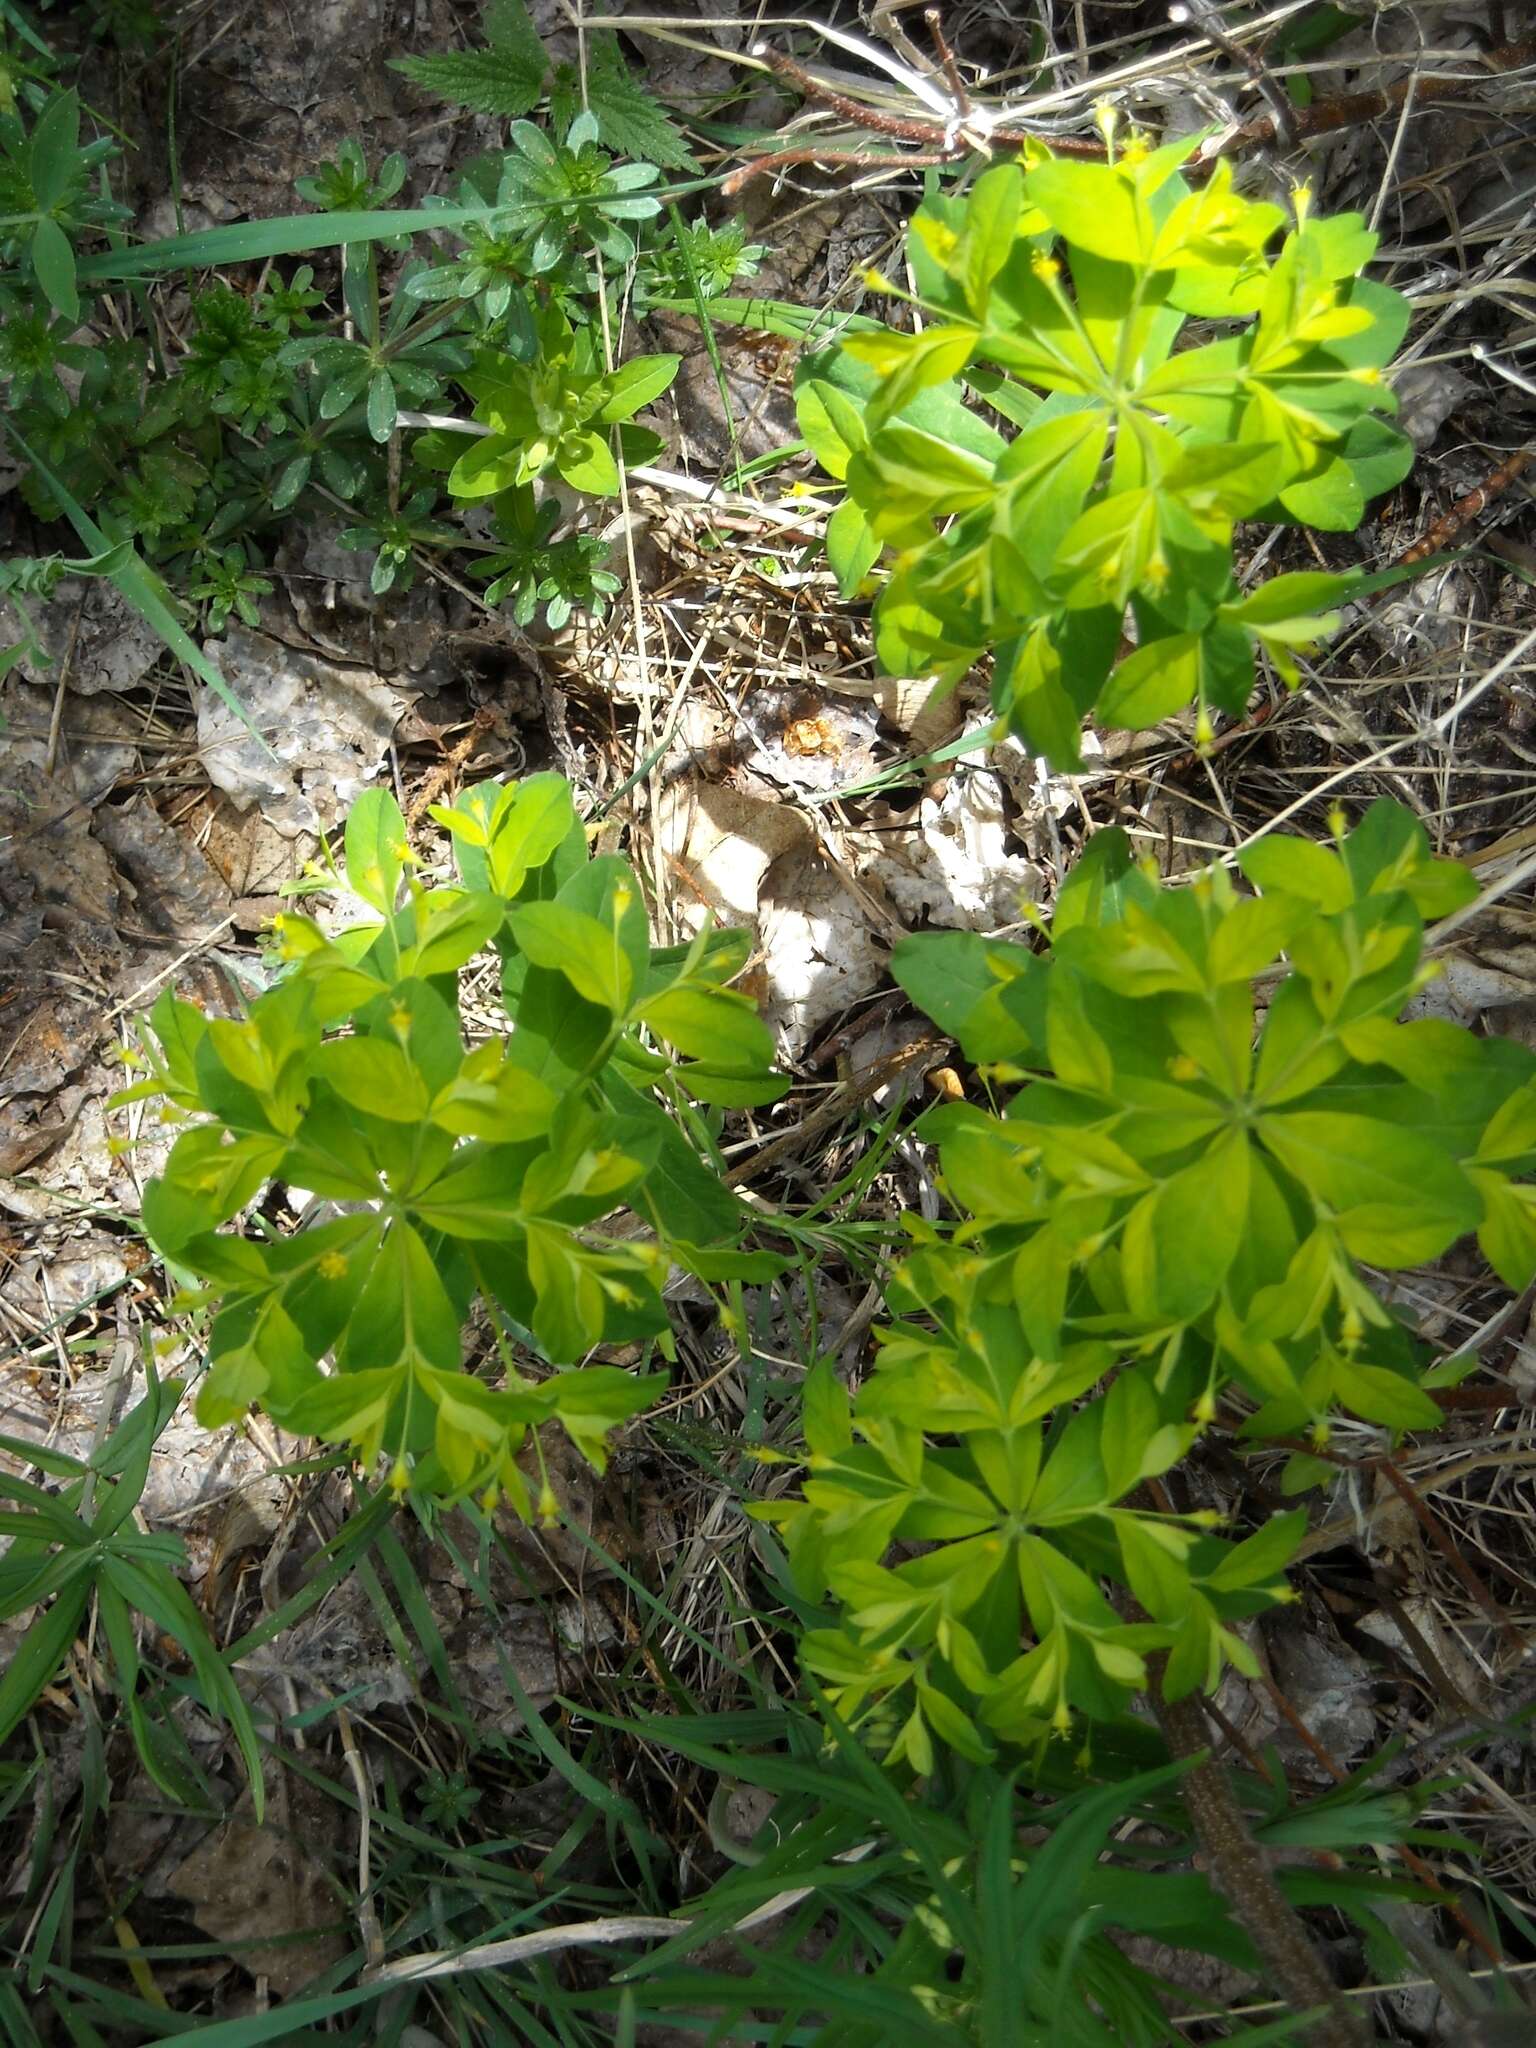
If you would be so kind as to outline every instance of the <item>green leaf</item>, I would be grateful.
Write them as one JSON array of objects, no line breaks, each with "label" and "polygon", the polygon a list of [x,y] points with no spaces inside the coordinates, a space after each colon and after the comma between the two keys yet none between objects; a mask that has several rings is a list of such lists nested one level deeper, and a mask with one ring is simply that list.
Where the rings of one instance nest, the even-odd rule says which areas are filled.
[{"label": "green leaf", "polygon": [[774,1039],[750,1002],[743,996],[729,992],[682,987],[653,998],[643,1005],[638,1015],[664,1039],[688,1056],[717,1066],[734,1067],[753,1073],[771,1064]]},{"label": "green leaf", "polygon": [[350,1371],[317,1380],[302,1396],[285,1405],[282,1414],[283,1425],[298,1435],[315,1437],[326,1442],[352,1442],[370,1458],[377,1455],[390,1413],[407,1386],[407,1376],[397,1367]]},{"label": "green leaf", "polygon": [[1250,1146],[1244,1131],[1229,1131],[1194,1162],[1142,1198],[1127,1220],[1122,1245],[1122,1268],[1132,1308],[1154,1320],[1191,1321],[1210,1306],[1236,1257],[1247,1226]]},{"label": "green leaf", "polygon": [[507,434],[494,434],[473,442],[454,460],[446,481],[446,488],[452,497],[473,500],[494,496],[525,484],[522,442]]},{"label": "green leaf", "polygon": [[457,1370],[460,1362],[460,1318],[432,1256],[418,1231],[411,1224],[396,1222],[380,1251],[345,1333],[345,1361],[348,1373],[413,1357],[444,1370]]},{"label": "green leaf", "polygon": [[1355,892],[1350,877],[1336,852],[1307,840],[1271,833],[1238,852],[1238,864],[1245,876],[1262,890],[1287,892],[1332,913],[1343,909],[1354,900]]},{"label": "green leaf", "polygon": [[1444,1419],[1440,1408],[1430,1395],[1401,1374],[1382,1367],[1339,1358],[1333,1367],[1333,1394],[1336,1399],[1367,1420],[1374,1421],[1394,1430],[1439,1428]]},{"label": "green leaf", "polygon": [[1416,1132],[1368,1116],[1328,1111],[1287,1111],[1261,1117],[1256,1130],[1265,1147],[1334,1217],[1342,1242],[1355,1257],[1391,1268],[1409,1267],[1435,1257],[1481,1222],[1482,1205],[1465,1172],[1434,1143]]},{"label": "green leaf", "polygon": [[893,420],[920,392],[949,382],[969,361],[977,340],[977,330],[969,325],[936,323],[915,334],[889,331],[847,333],[841,346],[853,359],[876,373],[880,381],[867,409],[870,430]]},{"label": "green leaf", "polygon": [[206,1712],[214,1719],[229,1723],[248,1776],[255,1819],[259,1825],[265,1809],[261,1751],[250,1713],[235,1681],[212,1644],[199,1611],[180,1582],[167,1570],[154,1568],[125,1556],[107,1555],[102,1569],[123,1598],[142,1612],[185,1651],[191,1663]]},{"label": "green leaf", "polygon": [[1354,423],[1336,454],[1330,455],[1314,474],[1288,486],[1280,494],[1280,507],[1295,520],[1323,531],[1350,531],[1360,523],[1367,501],[1398,484],[1411,470],[1416,455],[1411,441],[1387,421],[1368,416]]},{"label": "green leaf", "polygon": [[862,507],[848,498],[832,514],[825,533],[825,545],[829,564],[837,579],[840,596],[848,600],[856,594],[883,551],[883,542],[873,529]]},{"label": "green leaf", "polygon": [[862,406],[835,385],[823,379],[811,378],[797,383],[795,394],[796,414],[801,433],[822,468],[839,481],[845,479],[850,458],[867,448],[869,437]]},{"label": "green leaf", "polygon": [[876,649],[882,666],[891,674],[906,676],[932,676],[943,682],[956,682],[970,671],[984,646],[984,630],[973,620],[960,617],[956,609],[942,612],[923,599],[914,588],[910,562],[897,567],[890,578],[875,610]]},{"label": "green leaf", "polygon": [[985,312],[992,282],[1011,255],[1023,208],[1024,181],[1018,164],[1001,163],[984,172],[973,187],[967,203],[964,245],[964,283],[971,310],[980,318]]},{"label": "green leaf", "polygon": [[656,354],[633,358],[614,371],[605,381],[606,397],[596,416],[601,424],[611,424],[628,420],[671,387],[682,359],[678,354]]},{"label": "green leaf", "polygon": [[1536,1274],[1536,1188],[1513,1184],[1505,1175],[1484,1167],[1471,1167],[1468,1176],[1484,1202],[1484,1216],[1478,1228],[1478,1243],[1490,1266],[1507,1287],[1518,1290],[1527,1286]]},{"label": "green leaf", "polygon": [[1025,177],[1026,195],[1068,243],[1123,264],[1144,260],[1151,251],[1152,219],[1133,181],[1116,167],[1053,158],[1032,168]]},{"label": "green leaf", "polygon": [[1285,574],[1271,578],[1240,601],[1223,607],[1225,616],[1254,628],[1282,626],[1339,605],[1350,595],[1358,579],[1350,575],[1311,571]]},{"label": "green leaf", "polygon": [[1280,505],[1297,522],[1323,532],[1346,532],[1354,530],[1364,517],[1366,496],[1354,469],[1340,456],[1330,456],[1320,463],[1313,474],[1287,486],[1279,495]]},{"label": "green leaf", "polygon": [[619,470],[612,452],[603,436],[592,430],[567,433],[557,445],[554,464],[563,480],[573,488],[597,495],[611,496],[618,494],[620,487]]},{"label": "green leaf", "polygon": [[35,124],[28,145],[28,177],[38,211],[49,214],[63,198],[79,166],[80,103],[75,91],[52,91]]},{"label": "green leaf", "polygon": [[1233,1590],[1253,1587],[1281,1580],[1307,1530],[1308,1517],[1304,1509],[1272,1516],[1256,1533],[1227,1551],[1215,1568],[1203,1574],[1203,1584],[1215,1590]]},{"label": "green leaf", "polygon": [[527,1259],[529,1276],[536,1298],[532,1329],[546,1357],[555,1362],[576,1361],[601,1340],[604,1322],[604,1296],[595,1261],[566,1230],[532,1221],[527,1228]]},{"label": "green leaf", "polygon": [[197,1419],[205,1428],[217,1428],[242,1419],[253,1403],[263,1402],[280,1418],[286,1404],[317,1380],[313,1357],[297,1326],[276,1296],[259,1303],[236,1303],[223,1309],[214,1322],[209,1351],[210,1372],[200,1386],[196,1406]]},{"label": "green leaf", "polygon": [[639,1377],[613,1367],[588,1366],[577,1372],[557,1375],[552,1384],[552,1402],[555,1415],[582,1456],[600,1472],[607,1468],[607,1439],[613,1430],[651,1405],[667,1387],[666,1378],[659,1375]]},{"label": "green leaf", "polygon": [[[465,792],[457,807],[481,822],[488,849],[487,881],[498,894],[507,898],[518,896],[530,871],[543,867],[580,827],[568,782],[554,773],[536,774],[500,790],[490,784]],[[461,865],[465,865],[465,880],[472,886],[480,886],[480,876],[471,873],[460,850]]]},{"label": "green leaf", "polygon": [[633,985],[633,969],[614,926],[602,924],[596,917],[552,902],[527,904],[512,914],[512,930],[519,948],[535,965],[560,972],[582,998],[618,1016],[627,1012]]},{"label": "green leaf", "polygon": [[379,788],[363,792],[354,802],[348,814],[344,835],[344,858],[347,883],[352,892],[387,917],[393,911],[408,851],[408,839],[404,818],[391,792]]},{"label": "green leaf", "polygon": [[375,441],[382,442],[388,441],[395,429],[397,414],[397,402],[394,384],[388,371],[382,368],[374,370],[368,380],[366,414],[369,432]]},{"label": "green leaf", "polygon": [[528,112],[540,99],[549,67],[547,57],[522,0],[488,0],[483,21],[489,48],[391,60],[389,64],[432,95],[483,115],[514,119]]},{"label": "green leaf", "polygon": [[1133,731],[1149,729],[1186,708],[1199,694],[1201,675],[1201,634],[1188,632],[1155,639],[1137,648],[1115,667],[1097,705],[1097,715],[1103,724]]},{"label": "green leaf", "polygon": [[704,1159],[675,1122],[654,1100],[635,1091],[611,1065],[603,1072],[598,1086],[614,1111],[613,1139],[627,1151],[651,1154],[653,1162],[632,1198],[667,1238],[702,1246],[733,1244],[741,1237],[747,1213],[718,1173]]},{"label": "green leaf", "polygon": [[1479,1164],[1509,1164],[1536,1155],[1536,1080],[1530,1080],[1515,1089],[1504,1101],[1489,1121],[1478,1144],[1476,1157]]},{"label": "green leaf", "polygon": [[50,1607],[30,1625],[12,1651],[0,1682],[0,1743],[8,1739],[64,1665],[84,1617],[90,1594],[89,1558],[83,1553],[67,1584],[59,1591]]},{"label": "green leaf", "polygon": [[489,940],[503,922],[504,906],[498,898],[477,891],[459,892],[444,889],[419,897],[411,907],[415,936],[402,935],[399,968],[400,975],[424,979],[453,972],[467,963]]},{"label": "green leaf", "polygon": [[445,1131],[502,1145],[522,1143],[548,1132],[559,1107],[559,1099],[551,1089],[524,1067],[506,1057],[504,1047],[490,1040],[469,1056],[458,1073],[440,1087],[432,1099],[428,1113],[432,1121]]},{"label": "green leaf", "polygon": [[899,422],[877,428],[866,450],[854,457],[849,466],[849,481],[877,531],[908,526],[914,517],[928,519],[990,503],[996,488],[992,465],[943,439],[907,423]]},{"label": "green leaf", "polygon": [[42,293],[55,311],[68,320],[78,320],[80,308],[75,255],[68,237],[57,221],[46,217],[38,221],[33,231],[31,246],[32,266]]},{"label": "green leaf", "polygon": [[1043,971],[1039,961],[1026,948],[956,932],[913,934],[899,941],[891,959],[891,972],[900,985],[943,1030],[958,1038],[967,1057],[975,1061],[1017,1060],[1043,1051],[1044,1023]]},{"label": "green leaf", "polygon": [[312,1071],[353,1107],[393,1122],[415,1123],[425,1119],[430,1098],[426,1082],[399,1042],[379,1036],[354,1036],[325,1043],[312,1057]]},{"label": "green leaf", "polygon": [[586,100],[597,120],[600,140],[612,152],[664,169],[694,171],[697,165],[668,111],[655,95],[654,79],[649,76],[643,85],[632,75],[622,55],[616,34],[612,30],[587,31]]}]

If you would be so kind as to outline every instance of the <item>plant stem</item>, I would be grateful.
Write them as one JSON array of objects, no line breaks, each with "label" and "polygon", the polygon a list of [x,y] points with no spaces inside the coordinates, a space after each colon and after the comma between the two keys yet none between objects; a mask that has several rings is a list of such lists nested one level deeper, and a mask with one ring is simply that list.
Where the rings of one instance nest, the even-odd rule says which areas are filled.
[{"label": "plant stem", "polygon": [[1332,1979],[1301,1919],[1280,1888],[1236,1798],[1224,1768],[1210,1756],[1209,1734],[1196,1696],[1170,1702],[1163,1696],[1161,1660],[1153,1659],[1151,1702],[1171,1755],[1181,1761],[1194,1760],[1180,1785],[1210,1880],[1259,1953],[1278,1991],[1299,2010],[1322,2008],[1325,2014],[1309,2031],[1316,2048],[1367,2048],[1379,2038],[1366,2012],[1353,2010]]}]

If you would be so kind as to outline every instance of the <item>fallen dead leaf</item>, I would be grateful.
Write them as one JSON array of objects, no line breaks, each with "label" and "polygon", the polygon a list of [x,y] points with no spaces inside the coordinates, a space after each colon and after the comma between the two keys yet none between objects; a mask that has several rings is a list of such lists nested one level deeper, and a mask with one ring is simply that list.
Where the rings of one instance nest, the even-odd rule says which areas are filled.
[{"label": "fallen dead leaf", "polygon": [[906,734],[918,750],[931,753],[959,733],[964,719],[959,693],[932,679],[881,678],[873,686],[872,694],[884,720]]},{"label": "fallen dead leaf", "polygon": [[53,689],[64,666],[69,689],[82,696],[130,690],[164,653],[164,643],[116,587],[104,579],[63,578],[48,601],[28,604],[40,641],[51,658],[50,665],[21,664],[31,679]]},{"label": "fallen dead leaf", "polygon": [[772,863],[791,849],[813,842],[809,822],[795,810],[719,784],[689,782],[676,784],[662,794],[653,825],[655,843],[671,874],[674,911],[682,925],[697,930],[707,913],[730,925],[750,925],[757,922],[762,881]]},{"label": "fallen dead leaf", "polygon": [[1406,1013],[1410,1017],[1439,1017],[1468,1027],[1482,1024],[1525,1045],[1536,1047],[1536,914],[1506,905],[1496,905],[1486,910],[1436,957],[1441,973],[1410,1005]]},{"label": "fallen dead leaf", "polygon": [[249,1792],[231,1815],[180,1864],[169,1881],[170,1894],[190,1902],[193,1921],[213,1940],[239,1945],[232,1959],[253,1976],[264,1976],[278,1998],[290,1998],[348,1953],[350,1942],[338,1894],[320,1859],[327,1850],[337,1853],[343,1807],[293,1774],[283,1771],[277,1781],[284,1793],[273,1798],[271,1817],[260,1827],[252,1820]]},{"label": "fallen dead leaf", "polygon": [[1036,865],[1013,850],[1013,835],[1000,778],[989,769],[969,768],[952,774],[939,795],[922,797],[908,828],[846,834],[845,844],[860,876],[875,881],[909,924],[927,923],[948,928],[994,930],[1019,922],[1022,901],[1039,899],[1045,879]]},{"label": "fallen dead leaf", "polygon": [[148,926],[190,941],[211,936],[225,926],[231,903],[230,892],[190,837],[166,822],[147,797],[140,795],[126,804],[103,809],[96,820],[96,834],[134,885],[139,915]]},{"label": "fallen dead leaf", "polygon": [[45,1325],[104,1299],[126,1280],[129,1269],[124,1253],[124,1240],[88,1228],[44,1234],[0,1281],[0,1300],[22,1309],[35,1322]]},{"label": "fallen dead leaf", "polygon": [[208,644],[232,692],[263,739],[258,740],[229,705],[207,687],[198,694],[199,750],[209,779],[244,810],[259,803],[265,820],[288,838],[331,828],[380,771],[396,727],[411,698],[365,666],[346,667],[293,649],[266,635],[235,626],[223,642]]},{"label": "fallen dead leaf", "polygon": [[814,848],[802,845],[781,856],[763,882],[759,922],[768,985],[767,1016],[789,1057],[798,1056],[825,1025],[879,985],[886,969],[887,949],[874,940],[869,914]]}]

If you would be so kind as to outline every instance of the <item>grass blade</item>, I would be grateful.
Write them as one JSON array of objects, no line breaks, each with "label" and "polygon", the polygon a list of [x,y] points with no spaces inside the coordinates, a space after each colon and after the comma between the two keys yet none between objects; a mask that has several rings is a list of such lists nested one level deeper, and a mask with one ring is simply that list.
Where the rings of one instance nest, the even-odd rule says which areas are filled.
[{"label": "grass blade", "polygon": [[[107,574],[109,579],[166,644],[232,710],[269,755],[272,750],[217,669],[198,648],[176,618],[166,589],[158,576],[130,549],[125,560]],[[20,434],[13,420],[7,415],[4,426],[11,440],[58,500],[83,543],[96,555],[104,555],[115,545]]]},{"label": "grass blade", "polygon": [[83,1570],[60,1591],[51,1608],[24,1634],[0,1682],[0,1743],[8,1738],[61,1667],[72,1645],[89,1601],[91,1585]]},{"label": "grass blade", "polygon": [[[471,222],[485,222],[499,212],[492,204],[429,208],[305,214],[237,224],[169,237],[135,246],[103,250],[79,260],[78,277],[81,284],[97,284],[173,271],[262,262],[281,256],[461,227]],[[654,190],[653,197],[672,200],[711,187],[719,181],[705,178]]]}]

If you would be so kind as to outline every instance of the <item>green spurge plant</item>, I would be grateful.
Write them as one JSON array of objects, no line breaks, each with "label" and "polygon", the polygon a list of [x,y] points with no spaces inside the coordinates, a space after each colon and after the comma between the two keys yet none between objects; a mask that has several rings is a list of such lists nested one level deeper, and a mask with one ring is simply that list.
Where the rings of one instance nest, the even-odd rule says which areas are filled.
[{"label": "green spurge plant", "polygon": [[[1234,1545],[1201,1513],[1161,1512],[1149,1488],[1217,1417],[1241,1439],[1326,1437],[1335,1409],[1395,1431],[1437,1424],[1432,1388],[1475,1362],[1432,1364],[1362,1269],[1415,1267],[1474,1231],[1490,1266],[1512,1287],[1536,1274],[1536,1117],[1536,1056],[1515,1044],[1399,1012],[1434,973],[1422,960],[1424,923],[1476,894],[1467,869],[1433,857],[1409,813],[1380,801],[1332,848],[1271,835],[1239,856],[1255,897],[1219,868],[1180,888],[1149,880],[1117,830],[1096,836],[1060,893],[1047,954],[962,934],[915,936],[896,949],[896,976],[1006,1099],[998,1110],[947,1104],[924,1120],[961,1222],[946,1234],[920,1222],[889,1298],[901,1314],[852,1403],[826,1367],[806,1384],[804,1497],[758,1510],[781,1525],[801,1592],[838,1602],[841,1625],[808,1634],[803,1651],[847,1714],[875,1716],[893,1756],[927,1771],[936,1739],[973,1758],[1115,1716],[1147,1682],[1146,1658],[1165,1653],[1161,1695],[1171,1701],[1254,1662],[1234,1624],[1285,1596],[1284,1570],[1305,1518],[1282,1514]],[[1299,1452],[1285,1475],[1292,1491],[1311,1483],[1319,1461]],[[1270,992],[1256,1035],[1256,987]]]},{"label": "green spurge plant", "polygon": [[[1181,175],[1197,136],[1151,151],[1135,140],[1108,164],[1058,160],[1042,147],[985,171],[965,198],[931,195],[911,224],[907,252],[924,321],[918,332],[861,329],[805,364],[798,382],[801,429],[820,462],[848,491],[828,526],[827,547],[846,594],[858,586],[888,545],[896,555],[875,607],[877,651],[889,671],[954,680],[994,649],[993,700],[1006,725],[1063,769],[1077,765],[1082,716],[1136,730],[1196,703],[1204,732],[1212,709],[1241,712],[1254,684],[1256,649],[1294,686],[1296,652],[1333,629],[1332,609],[1355,585],[1344,576],[1284,575],[1244,594],[1233,575],[1233,526],[1248,518],[1343,530],[1359,523],[1367,500],[1406,474],[1413,449],[1383,417],[1395,403],[1380,374],[1408,324],[1407,301],[1360,275],[1377,243],[1358,215],[1316,219],[1298,190],[1291,224],[1278,206],[1238,195],[1225,159],[1196,187]],[[962,385],[1018,431],[1007,439],[965,403]],[[1192,319],[1209,338],[1177,347]]]},{"label": "green spurge plant", "polygon": [[[149,1015],[146,1077],[116,1100],[159,1099],[170,1116],[193,1119],[144,1195],[144,1227],[173,1270],[200,1285],[188,1301],[216,1304],[197,1414],[210,1428],[235,1421],[255,1402],[284,1427],[388,1458],[394,1486],[455,1495],[476,1487],[528,1511],[530,1496],[515,1456],[531,1428],[553,1417],[598,1465],[608,1430],[646,1404],[658,1382],[605,1364],[528,1377],[511,1346],[567,1366],[603,1342],[667,1342],[660,1284],[672,1259],[714,1274],[746,1216],[655,1097],[660,1089],[680,1104],[770,1102],[787,1084],[769,1072],[770,1037],[747,999],[724,986],[745,962],[745,937],[709,930],[689,947],[653,950],[638,879],[619,858],[591,859],[567,783],[549,774],[510,785],[482,784],[432,815],[454,838],[460,885],[427,889],[417,880],[398,806],[377,790],[354,805],[345,833],[346,882],[377,915],[331,939],[307,917],[283,917],[277,942],[288,971],[239,1018],[214,1018],[167,992]],[[497,948],[510,1033],[466,1050],[459,1015],[457,971],[488,946]],[[244,1235],[222,1232],[275,1179],[342,1209],[286,1236],[254,1216]],[[461,1371],[461,1330],[477,1295],[488,1305],[503,1386]],[[595,1230],[622,1203],[637,1209],[663,1242]]]}]

